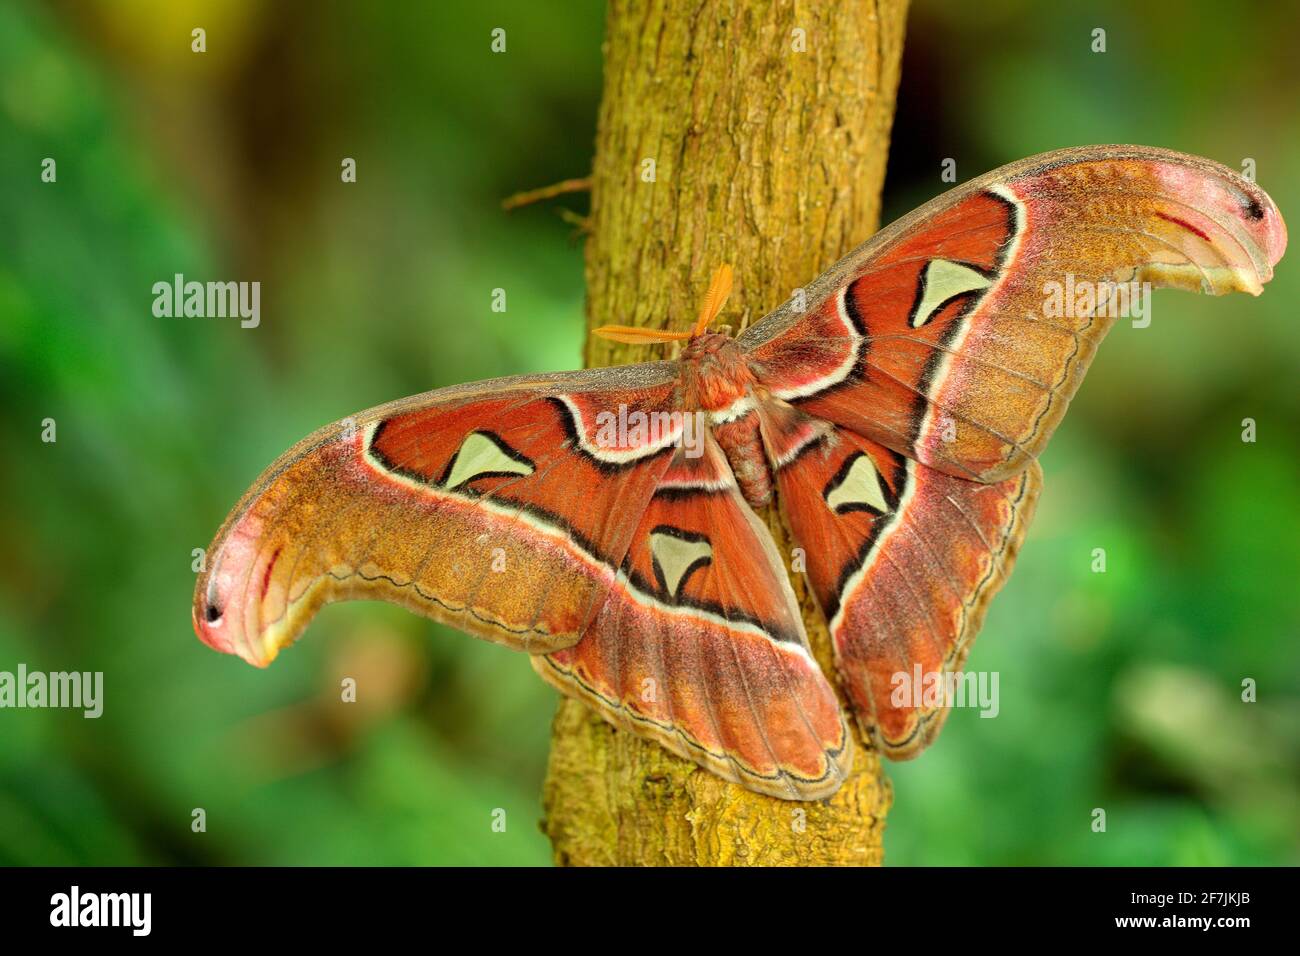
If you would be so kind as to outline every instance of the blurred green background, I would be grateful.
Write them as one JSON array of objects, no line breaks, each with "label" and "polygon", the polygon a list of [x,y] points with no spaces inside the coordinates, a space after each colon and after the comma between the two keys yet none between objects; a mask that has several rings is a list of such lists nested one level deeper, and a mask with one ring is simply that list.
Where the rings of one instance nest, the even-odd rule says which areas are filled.
[{"label": "blurred green background", "polygon": [[[476,378],[577,366],[583,337],[581,247],[558,209],[585,211],[583,196],[503,214],[504,195],[588,172],[601,77],[601,3],[87,2],[2,2],[0,6],[0,519],[0,669],[103,670],[104,717],[54,710],[0,710],[0,864],[548,864],[539,800],[554,698],[521,657],[378,604],[329,607],[300,645],[265,672],[203,648],[190,630],[191,559],[262,466],[311,429],[388,399]],[[1150,329],[1118,324],[1044,459],[1046,490],[1013,579],[992,606],[971,666],[1001,672],[1001,714],[993,721],[960,709],[922,760],[889,768],[896,797],[886,836],[887,862],[905,864],[1292,864],[1300,862],[1300,573],[1299,265],[1294,251],[1260,300],[1156,293]],[[1140,142],[1202,154],[1238,168],[1248,156],[1281,209],[1300,223],[1300,126],[1293,4],[1224,8],[1218,2],[1053,4],[930,2],[912,8],[886,198],[887,221],[940,191],[939,162],[955,157],[960,180],[1040,150],[1093,142]],[[262,326],[245,331],[236,320],[153,318],[151,285],[174,275],[262,282]],[[358,704],[337,704],[341,676],[359,678]],[[340,183],[341,158],[357,159],[358,183]],[[490,53],[489,31],[507,29],[507,54]],[[207,29],[207,54],[190,53],[192,27]],[[508,289],[508,313],[490,311],[494,287]],[[57,159],[57,183],[39,181],[44,157]],[[1258,682],[1258,703],[1240,702],[1242,679]],[[1107,30],[1107,53],[1090,52],[1093,28]],[[1091,832],[1092,808],[1107,810],[1107,833]],[[1107,573],[1092,573],[1093,548],[1107,549]],[[1241,442],[1242,419],[1256,419],[1258,441]],[[56,419],[57,443],[41,442],[43,419]],[[207,832],[191,832],[191,811],[206,810]]]}]

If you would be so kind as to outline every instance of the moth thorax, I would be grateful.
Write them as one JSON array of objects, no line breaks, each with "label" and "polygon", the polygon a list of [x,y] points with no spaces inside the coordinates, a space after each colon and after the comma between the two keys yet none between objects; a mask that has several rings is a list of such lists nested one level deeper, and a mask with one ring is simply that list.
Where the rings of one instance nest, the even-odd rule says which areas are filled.
[{"label": "moth thorax", "polygon": [[729,337],[720,333],[706,332],[691,340],[681,353],[682,379],[689,406],[709,411],[716,411],[727,408],[746,395],[755,380],[742,352]]}]

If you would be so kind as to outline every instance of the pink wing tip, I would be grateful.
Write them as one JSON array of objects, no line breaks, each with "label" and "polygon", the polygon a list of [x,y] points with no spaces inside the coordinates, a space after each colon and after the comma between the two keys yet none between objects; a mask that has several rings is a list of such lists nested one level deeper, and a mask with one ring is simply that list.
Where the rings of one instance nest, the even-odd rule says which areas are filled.
[{"label": "pink wing tip", "polygon": [[[1203,228],[1210,233],[1219,253],[1239,276],[1239,282],[1231,288],[1259,295],[1264,284],[1271,280],[1275,266],[1283,256],[1287,243],[1287,229],[1278,207],[1262,188],[1233,169],[1197,160],[1189,164],[1175,163],[1157,164],[1158,174],[1170,191],[1169,195],[1204,218]],[[1209,239],[1202,230],[1176,218],[1172,220]]]},{"label": "pink wing tip", "polygon": [[1267,204],[1262,207],[1264,230],[1263,250],[1270,264],[1274,266],[1281,260],[1287,246],[1287,231],[1285,223],[1279,211],[1270,198],[1264,195]]},{"label": "pink wing tip", "polygon": [[1238,195],[1236,214],[1256,246],[1267,271],[1260,269],[1260,282],[1268,282],[1272,277],[1273,269],[1283,256],[1287,245],[1287,229],[1281,213],[1269,195],[1255,184],[1234,176],[1235,182],[1244,198]]},{"label": "pink wing tip", "polygon": [[192,609],[192,622],[195,633],[201,642],[214,650],[224,653],[233,653],[234,651],[223,629],[212,625],[201,616],[199,607],[197,603]]}]

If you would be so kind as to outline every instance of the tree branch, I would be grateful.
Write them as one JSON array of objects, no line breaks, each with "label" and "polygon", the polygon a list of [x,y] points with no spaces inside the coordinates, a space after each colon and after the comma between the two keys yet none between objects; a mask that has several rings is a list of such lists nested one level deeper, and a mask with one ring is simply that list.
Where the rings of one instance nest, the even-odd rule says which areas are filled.
[{"label": "tree branch", "polygon": [[[723,261],[735,264],[737,289],[721,321],[742,325],[758,320],[876,229],[901,54],[907,2],[775,2],[771,0],[612,0],[607,17],[605,80],[592,181],[591,236],[585,249],[589,328],[607,322],[657,328],[687,329],[714,268]],[[544,799],[545,823],[558,863],[583,865],[880,864],[884,817],[892,796],[877,758],[860,739],[852,776],[831,800],[796,804],[751,793],[630,734],[613,729],[581,702],[565,699],[556,715]],[[585,352],[588,365],[609,365],[663,358],[662,346],[647,348],[591,339]],[[833,675],[826,629],[801,579],[795,579],[814,653],[827,673]],[[785,556],[790,541],[774,509],[764,515]]]}]

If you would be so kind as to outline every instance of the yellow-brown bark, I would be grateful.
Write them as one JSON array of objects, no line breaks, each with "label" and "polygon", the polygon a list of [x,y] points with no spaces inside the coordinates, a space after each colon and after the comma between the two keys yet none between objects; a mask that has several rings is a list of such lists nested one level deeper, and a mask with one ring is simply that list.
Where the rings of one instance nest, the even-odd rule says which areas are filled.
[{"label": "yellow-brown bark", "polygon": [[[604,87],[592,180],[591,234],[585,251],[589,327],[610,323],[659,328],[688,329],[715,266],[734,263],[737,287],[720,321],[737,327],[755,321],[875,231],[904,35],[906,0],[787,2],[773,0],[612,0],[607,14]],[[582,703],[564,700],[556,716],[544,800],[546,829],[559,864],[649,865],[878,864],[890,789],[877,758],[860,739],[852,776],[831,800],[796,804],[751,793],[626,732],[615,730]],[[611,365],[663,357],[666,346],[633,346],[592,339],[585,355],[588,365]],[[831,674],[826,628],[801,583],[795,580],[810,638],[821,665]],[[789,539],[774,511],[765,516],[785,554]]]}]

